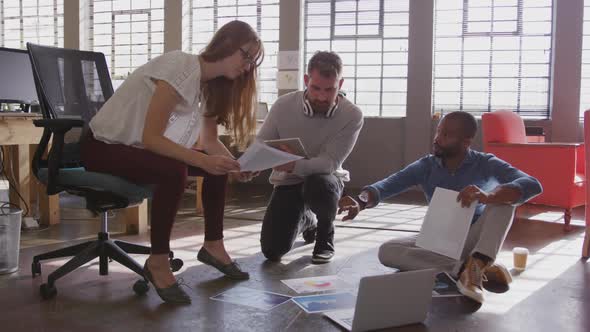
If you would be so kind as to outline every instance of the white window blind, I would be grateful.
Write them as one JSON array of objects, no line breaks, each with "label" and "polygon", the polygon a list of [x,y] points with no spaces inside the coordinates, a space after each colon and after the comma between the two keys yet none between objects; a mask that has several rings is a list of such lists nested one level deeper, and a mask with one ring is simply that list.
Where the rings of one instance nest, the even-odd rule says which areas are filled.
[{"label": "white window blind", "polygon": [[342,89],[347,93],[347,97],[361,108],[365,116],[405,116],[406,110],[409,0],[394,1],[374,0],[306,0],[304,8],[304,55],[306,64],[316,51],[334,51],[342,58],[344,83]]},{"label": "white window blind", "polygon": [[196,54],[202,51],[218,29],[226,23],[235,20],[241,20],[251,25],[261,38],[265,51],[265,58],[259,69],[259,97],[260,101],[272,104],[277,97],[276,79],[279,32],[279,0],[183,0],[183,50]]},{"label": "white window blind", "polygon": [[105,53],[111,73],[115,90],[134,69],[163,53],[164,39],[164,0],[86,0],[82,12],[86,14],[81,17],[81,30],[85,39],[81,44],[82,48]]},{"label": "white window blind", "polygon": [[25,49],[27,42],[51,46],[63,47],[63,0],[0,0],[0,45],[11,48],[18,48]]},{"label": "white window blind", "polygon": [[583,43],[581,71],[581,80],[580,103],[580,118],[583,118],[584,114],[583,115],[584,111],[590,109],[590,0],[584,0],[584,9],[583,34]]},{"label": "white window blind", "polygon": [[550,68],[552,28],[552,0],[445,0],[436,2],[435,15],[433,102],[433,112],[447,113],[458,109],[478,114],[501,109],[510,109],[524,117],[541,118],[549,118]]}]

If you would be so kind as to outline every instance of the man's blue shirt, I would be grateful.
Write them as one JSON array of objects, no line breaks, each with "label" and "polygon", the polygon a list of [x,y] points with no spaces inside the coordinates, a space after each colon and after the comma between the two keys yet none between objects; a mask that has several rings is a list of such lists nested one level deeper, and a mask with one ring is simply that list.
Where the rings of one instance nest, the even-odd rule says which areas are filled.
[{"label": "man's blue shirt", "polygon": [[[469,149],[462,163],[453,174],[444,166],[441,159],[432,155],[426,156],[416,161],[400,171],[363,189],[371,191],[376,199],[375,205],[384,199],[399,194],[416,185],[420,186],[424,193],[429,203],[436,187],[459,191],[469,185],[475,185],[488,193],[501,184],[518,188],[522,194],[519,200],[514,204],[522,204],[542,192],[541,184],[533,177],[513,167],[506,162],[490,154],[480,152]],[[482,214],[484,204],[477,204],[474,221]]]}]

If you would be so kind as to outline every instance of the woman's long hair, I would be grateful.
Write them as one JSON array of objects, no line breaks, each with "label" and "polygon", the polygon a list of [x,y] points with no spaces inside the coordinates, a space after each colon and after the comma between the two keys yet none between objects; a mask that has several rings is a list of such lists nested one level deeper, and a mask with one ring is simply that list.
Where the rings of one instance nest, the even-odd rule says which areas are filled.
[{"label": "woman's long hair", "polygon": [[254,133],[256,122],[257,92],[256,80],[257,76],[257,68],[262,61],[264,54],[262,43],[254,30],[247,23],[236,20],[224,25],[217,31],[210,42],[200,55],[205,62],[215,62],[232,55],[243,45],[253,41],[259,50],[254,58],[255,65],[250,65],[250,70],[232,80],[222,76],[210,80],[202,85],[202,91],[206,105],[206,111],[205,116],[217,116],[217,123],[222,125],[231,132],[238,146],[243,146],[247,143],[250,136]]}]

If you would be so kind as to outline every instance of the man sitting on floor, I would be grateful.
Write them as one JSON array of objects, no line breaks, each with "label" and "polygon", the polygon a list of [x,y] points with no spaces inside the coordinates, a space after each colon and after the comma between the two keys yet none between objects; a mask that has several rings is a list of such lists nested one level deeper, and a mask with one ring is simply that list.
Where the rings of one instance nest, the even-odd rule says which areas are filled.
[{"label": "man sitting on floor", "polygon": [[379,252],[379,259],[384,265],[405,270],[414,270],[434,267],[459,277],[457,285],[461,293],[482,304],[484,299],[482,281],[487,280],[503,283],[507,287],[511,280],[510,272],[502,265],[494,262],[512,222],[516,206],[525,202],[542,192],[541,184],[534,178],[515,168],[491,154],[474,151],[469,149],[477,130],[477,122],[470,113],[458,111],[450,113],[443,118],[439,124],[433,144],[434,154],[426,156],[411,164],[404,169],[384,179],[364,188],[357,197],[345,196],[339,202],[339,213],[349,212],[342,220],[353,220],[362,209],[375,207],[382,200],[403,192],[415,185],[420,186],[429,203],[436,187],[459,191],[457,199],[465,207],[478,200],[474,218],[459,262],[450,258],[416,246],[415,242],[417,235],[389,241],[381,245]]}]

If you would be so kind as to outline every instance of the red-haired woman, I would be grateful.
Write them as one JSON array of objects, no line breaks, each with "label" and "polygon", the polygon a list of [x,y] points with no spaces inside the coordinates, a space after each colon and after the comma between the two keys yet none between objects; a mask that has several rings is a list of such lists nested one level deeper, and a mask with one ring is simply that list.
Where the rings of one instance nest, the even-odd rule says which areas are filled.
[{"label": "red-haired woman", "polygon": [[[203,189],[203,202],[205,226],[205,241],[197,257],[200,261],[215,267],[234,280],[250,278],[227,253],[223,241],[223,218],[225,203],[225,191],[228,173],[235,171],[239,181],[249,180],[252,174],[239,172],[239,164],[218,138],[217,125],[221,124],[231,131],[238,144],[245,142],[255,129],[255,106],[257,101],[256,80],[256,68],[262,61],[264,52],[260,39],[249,25],[240,21],[232,21],[220,28],[201,54],[195,55],[177,51],[170,52],[153,59],[132,72],[90,122],[90,131],[83,142],[82,159],[87,170],[112,174],[138,184],[154,186],[151,213],[151,252],[144,267],[144,275],[155,287],[160,297],[166,302],[191,303],[190,297],[179,286],[169,266],[168,258],[171,229],[184,192],[187,176],[204,176]],[[194,149],[197,139],[202,150]]]}]

